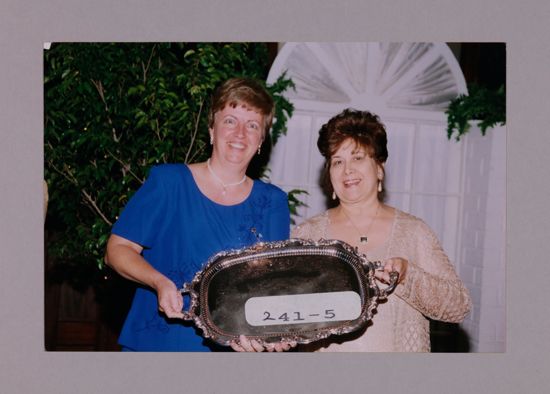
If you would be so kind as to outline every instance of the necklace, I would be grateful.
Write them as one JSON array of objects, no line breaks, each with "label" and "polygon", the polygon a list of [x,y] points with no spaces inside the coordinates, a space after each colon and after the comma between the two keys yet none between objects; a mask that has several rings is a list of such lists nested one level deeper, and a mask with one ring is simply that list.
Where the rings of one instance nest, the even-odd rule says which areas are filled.
[{"label": "necklace", "polygon": [[210,159],[211,158],[207,159],[207,165],[208,169],[211,174],[215,179],[215,180],[221,184],[223,188],[222,195],[225,195],[227,187],[240,185],[241,184],[246,180],[246,173],[240,181],[233,183],[225,183],[222,179],[217,176],[211,167],[210,163]]},{"label": "necklace", "polygon": [[351,219],[348,215],[343,207],[342,206],[342,211],[345,216],[355,229],[359,235],[359,241],[362,243],[367,243],[368,239],[367,235],[378,215],[381,204],[378,204],[378,206],[376,212],[374,216],[371,220],[365,232],[365,235],[361,235],[361,232],[357,226]]}]

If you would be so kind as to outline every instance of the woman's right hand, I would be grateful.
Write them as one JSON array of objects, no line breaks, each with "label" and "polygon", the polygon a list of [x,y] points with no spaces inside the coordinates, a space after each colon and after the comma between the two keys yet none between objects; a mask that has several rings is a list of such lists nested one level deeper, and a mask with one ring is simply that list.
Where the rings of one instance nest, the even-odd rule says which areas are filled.
[{"label": "woman's right hand", "polygon": [[137,243],[116,235],[112,234],[108,241],[105,262],[121,275],[126,278],[150,287],[154,289],[157,293],[158,305],[159,310],[164,313],[170,318],[184,318],[183,310],[183,297],[176,286],[175,283],[153,267],[145,260],[141,254],[143,247]]},{"label": "woman's right hand", "polygon": [[173,281],[165,277],[163,277],[158,280],[158,284],[155,282],[155,288],[157,292],[159,310],[164,313],[165,313],[168,318],[176,318],[183,319],[184,315],[182,311],[183,307],[183,297]]}]

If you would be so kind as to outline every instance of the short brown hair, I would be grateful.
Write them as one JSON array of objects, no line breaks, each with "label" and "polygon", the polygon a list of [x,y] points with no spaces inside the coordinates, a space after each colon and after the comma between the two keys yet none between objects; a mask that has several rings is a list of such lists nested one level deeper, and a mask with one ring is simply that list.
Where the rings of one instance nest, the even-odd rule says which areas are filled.
[{"label": "short brown hair", "polygon": [[317,144],[319,151],[325,158],[325,164],[322,177],[322,185],[326,192],[332,195],[333,189],[330,179],[330,159],[340,147],[344,141],[350,138],[359,146],[364,148],[369,156],[375,160],[377,164],[381,165],[386,162],[388,156],[387,145],[387,137],[385,127],[381,122],[378,116],[367,111],[360,111],[352,109],[346,109],[333,117],[325,124],[320,128]]},{"label": "short brown hair", "polygon": [[213,127],[215,113],[223,109],[227,105],[234,107],[240,104],[260,112],[264,119],[264,138],[271,127],[275,109],[275,105],[273,99],[262,85],[256,80],[249,78],[232,78],[222,83],[214,92],[211,98],[211,102],[208,115],[208,127]]}]

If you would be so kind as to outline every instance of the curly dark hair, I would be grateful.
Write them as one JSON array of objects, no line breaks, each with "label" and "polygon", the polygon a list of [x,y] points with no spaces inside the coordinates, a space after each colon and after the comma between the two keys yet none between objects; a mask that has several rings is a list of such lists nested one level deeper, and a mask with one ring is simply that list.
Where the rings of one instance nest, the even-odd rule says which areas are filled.
[{"label": "curly dark hair", "polygon": [[358,145],[364,148],[369,156],[381,165],[386,162],[388,156],[387,145],[387,137],[385,127],[381,122],[378,116],[370,112],[357,110],[348,108],[333,117],[325,124],[320,128],[317,144],[319,150],[325,159],[325,164],[322,176],[322,188],[330,195],[334,191],[330,179],[330,159],[340,147],[344,141],[350,138]]}]

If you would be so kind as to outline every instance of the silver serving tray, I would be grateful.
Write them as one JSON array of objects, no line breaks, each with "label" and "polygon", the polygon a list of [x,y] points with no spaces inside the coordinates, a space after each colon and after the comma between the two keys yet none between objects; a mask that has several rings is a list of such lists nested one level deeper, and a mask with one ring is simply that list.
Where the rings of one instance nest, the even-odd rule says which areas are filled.
[{"label": "silver serving tray", "polygon": [[185,320],[192,320],[196,326],[202,330],[203,336],[223,345],[228,345],[242,334],[263,344],[285,340],[300,343],[309,343],[329,336],[352,332],[364,326],[371,319],[379,301],[385,299],[394,289],[398,280],[398,272],[391,272],[391,281],[387,288],[381,290],[374,281],[374,271],[381,268],[381,262],[371,262],[346,243],[336,240],[313,241],[296,239],[277,242],[262,242],[248,248],[221,252],[214,255],[189,283],[184,283],[180,293],[189,297],[189,309],[183,311]]}]

